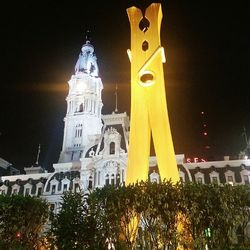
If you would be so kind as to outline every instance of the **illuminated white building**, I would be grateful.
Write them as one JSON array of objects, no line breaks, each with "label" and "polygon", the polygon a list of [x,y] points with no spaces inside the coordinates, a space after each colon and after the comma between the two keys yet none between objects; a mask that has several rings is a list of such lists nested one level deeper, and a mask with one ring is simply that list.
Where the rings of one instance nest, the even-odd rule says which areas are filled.
[{"label": "illuminated white building", "polygon": [[67,103],[67,111],[66,116],[64,119],[65,125],[62,151],[60,157],[59,162],[63,163],[68,162],[79,161],[80,158],[85,155],[88,150],[97,143],[100,136],[102,127],[101,116],[102,103],[101,94],[103,87],[102,81],[98,74],[98,70],[97,59],[94,53],[94,48],[87,39],[85,44],[83,45],[77,62],[75,66],[75,73],[68,82],[69,86],[69,92],[66,99]]}]

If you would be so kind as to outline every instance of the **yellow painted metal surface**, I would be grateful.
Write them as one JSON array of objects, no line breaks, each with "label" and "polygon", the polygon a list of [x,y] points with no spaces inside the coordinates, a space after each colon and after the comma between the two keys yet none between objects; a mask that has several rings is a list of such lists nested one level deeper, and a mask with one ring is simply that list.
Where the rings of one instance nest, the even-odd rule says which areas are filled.
[{"label": "yellow painted metal surface", "polygon": [[142,180],[146,181],[148,178],[150,147],[151,130],[161,179],[170,179],[174,182],[178,182],[179,178],[172,139],[167,108],[165,89],[163,66],[162,64],[165,60],[164,50],[161,46],[160,36],[160,32],[162,17],[162,12],[161,5],[157,3],[153,3],[146,9],[144,17],[141,10],[135,7],[128,8],[127,11],[131,28],[131,48],[128,52],[131,64],[131,116],[128,162],[126,177],[126,185]]}]

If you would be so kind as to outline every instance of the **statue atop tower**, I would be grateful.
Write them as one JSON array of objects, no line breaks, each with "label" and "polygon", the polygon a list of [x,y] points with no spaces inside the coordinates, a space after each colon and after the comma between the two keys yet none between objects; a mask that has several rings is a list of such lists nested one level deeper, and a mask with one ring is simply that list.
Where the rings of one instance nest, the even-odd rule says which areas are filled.
[{"label": "statue atop tower", "polygon": [[94,53],[94,48],[91,44],[87,36],[86,39],[86,43],[82,46],[81,51],[79,55],[79,57],[75,66],[75,74],[82,73],[80,72],[86,73],[92,76],[98,77],[98,70],[97,59]]}]

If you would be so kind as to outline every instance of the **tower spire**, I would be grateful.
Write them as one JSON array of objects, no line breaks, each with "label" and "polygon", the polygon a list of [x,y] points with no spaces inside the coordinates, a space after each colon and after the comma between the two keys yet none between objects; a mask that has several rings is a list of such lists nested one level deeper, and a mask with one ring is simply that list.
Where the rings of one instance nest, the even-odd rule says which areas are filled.
[{"label": "tower spire", "polygon": [[118,111],[118,87],[116,83],[115,96],[115,113],[119,112]]},{"label": "tower spire", "polygon": [[85,43],[90,42],[91,38],[90,34],[91,32],[92,31],[88,30],[87,29],[85,37],[86,41],[87,42]]},{"label": "tower spire", "polygon": [[37,155],[36,162],[35,164],[38,165],[39,161],[40,153],[41,149],[41,145],[39,143]]},{"label": "tower spire", "polygon": [[245,141],[247,147],[249,142],[248,141],[246,129],[247,128],[243,127],[243,131],[242,136],[243,134]]}]

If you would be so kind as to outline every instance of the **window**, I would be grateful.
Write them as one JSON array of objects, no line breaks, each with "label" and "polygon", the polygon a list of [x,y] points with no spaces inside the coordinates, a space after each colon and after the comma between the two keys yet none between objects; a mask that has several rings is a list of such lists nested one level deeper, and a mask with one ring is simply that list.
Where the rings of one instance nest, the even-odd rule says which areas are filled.
[{"label": "window", "polygon": [[213,176],[212,179],[212,183],[217,184],[218,184],[218,178],[215,176]]},{"label": "window", "polygon": [[89,178],[89,183],[88,188],[91,189],[93,188],[93,177],[91,175]]},{"label": "window", "polygon": [[83,112],[84,108],[83,110],[83,103],[81,103],[79,107],[79,112]]},{"label": "window", "polygon": [[219,184],[220,183],[220,179],[219,172],[218,172],[214,170],[211,170],[213,171],[209,173],[210,179],[210,183],[215,184]]},{"label": "window", "polygon": [[119,185],[120,183],[120,176],[119,172],[116,176],[116,184]]},{"label": "window", "polygon": [[39,197],[42,193],[42,187],[39,187],[38,190],[37,194]]},{"label": "window", "polygon": [[114,174],[112,174],[111,177],[111,185],[114,185],[115,183],[114,179],[115,180],[114,178]]},{"label": "window", "polygon": [[202,185],[203,182],[202,177],[197,177],[197,183],[201,183]]},{"label": "window", "polygon": [[13,189],[13,194],[17,194],[18,189],[17,191],[17,189]]},{"label": "window", "polygon": [[4,195],[6,194],[5,190],[1,190],[1,194]]},{"label": "window", "polygon": [[81,137],[82,135],[82,124],[78,124],[77,126],[76,124],[75,137],[78,138],[76,137]]},{"label": "window", "polygon": [[55,194],[56,189],[56,185],[52,185],[52,194]]},{"label": "window", "polygon": [[[200,172],[199,169],[200,168],[196,169],[199,171],[194,174],[196,184],[197,183],[201,183],[201,184],[205,183],[204,174],[205,173]],[[211,179],[211,176],[210,177]]]},{"label": "window", "polygon": [[116,143],[112,142],[110,144],[110,154],[115,154],[115,144]]},{"label": "window", "polygon": [[229,175],[228,177],[227,175],[227,180],[228,184],[233,185],[234,181],[233,183],[233,176]]},{"label": "window", "polygon": [[105,177],[105,185],[109,185],[109,176],[108,173]]},{"label": "window", "polygon": [[68,188],[68,186],[69,185],[65,184],[63,186],[63,192],[66,192]]},{"label": "window", "polygon": [[[225,173],[226,183],[232,185],[234,185],[235,181],[235,173],[233,171],[229,170],[228,169]],[[243,179],[242,172],[241,174],[241,175]]]},{"label": "window", "polygon": [[29,196],[30,194],[30,188],[26,188],[25,191],[25,196]]},{"label": "window", "polygon": [[100,185],[100,174],[101,174],[99,170],[98,172],[98,185]]},{"label": "window", "polygon": [[249,177],[249,175],[244,175],[243,177],[245,185],[246,184],[250,184]]},{"label": "window", "polygon": [[79,183],[75,183],[74,186],[74,190],[75,192],[79,192],[80,190],[80,188]]}]

